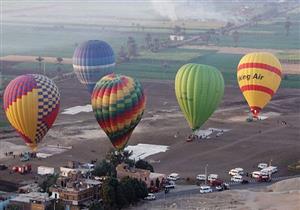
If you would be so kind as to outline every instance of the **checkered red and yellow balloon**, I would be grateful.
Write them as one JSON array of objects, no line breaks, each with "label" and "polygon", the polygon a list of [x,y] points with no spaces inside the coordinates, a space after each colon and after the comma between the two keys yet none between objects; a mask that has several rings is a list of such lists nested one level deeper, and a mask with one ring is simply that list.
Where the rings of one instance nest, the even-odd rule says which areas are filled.
[{"label": "checkered red and yellow balloon", "polygon": [[124,149],[134,129],[141,120],[145,106],[145,97],[141,83],[131,77],[115,74],[109,74],[101,79],[96,85],[91,97],[91,102],[95,116],[101,128],[102,128],[109,138],[114,147],[118,150]]},{"label": "checkered red and yellow balloon", "polygon": [[34,74],[29,74],[25,75],[19,76],[10,82],[6,88],[4,94],[4,109],[8,120],[25,141],[25,142],[34,152],[37,148],[37,145],[46,134],[49,129],[50,129],[56,118],[59,110],[60,96],[58,89],[52,80],[45,76]]}]

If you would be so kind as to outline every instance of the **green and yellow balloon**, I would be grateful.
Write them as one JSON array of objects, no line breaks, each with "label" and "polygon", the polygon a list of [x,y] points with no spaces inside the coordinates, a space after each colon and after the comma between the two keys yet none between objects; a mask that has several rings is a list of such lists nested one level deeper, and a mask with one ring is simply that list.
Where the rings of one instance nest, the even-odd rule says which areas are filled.
[{"label": "green and yellow balloon", "polygon": [[218,106],[223,96],[224,92],[224,80],[222,75],[219,70],[214,67],[206,65],[191,63],[186,64],[179,69],[176,75],[175,82],[175,91],[177,100],[180,107],[185,117],[189,124],[190,128],[194,131],[200,128],[207,120],[211,116]]}]

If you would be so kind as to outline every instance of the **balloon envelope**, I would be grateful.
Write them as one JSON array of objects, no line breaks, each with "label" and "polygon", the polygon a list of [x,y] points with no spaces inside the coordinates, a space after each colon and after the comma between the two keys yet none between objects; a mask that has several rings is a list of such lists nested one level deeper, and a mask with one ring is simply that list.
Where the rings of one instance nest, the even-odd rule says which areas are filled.
[{"label": "balloon envelope", "polygon": [[6,88],[4,94],[4,108],[7,118],[11,124],[22,137],[27,145],[34,150],[36,150],[38,144],[46,134],[49,129],[50,129],[56,118],[59,110],[60,96],[58,89],[52,80],[42,75],[32,74],[19,76],[10,82]]},{"label": "balloon envelope", "polygon": [[113,51],[110,45],[104,41],[94,40],[90,40],[83,43],[76,48],[74,52],[73,59],[73,68],[79,81],[83,84],[87,86],[89,92],[92,93],[94,87],[96,83],[100,79],[104,76],[109,74],[113,72],[113,69],[115,65],[115,56]]},{"label": "balloon envelope", "polygon": [[178,103],[185,117],[188,122],[190,127],[194,130],[198,130],[212,114],[215,110],[219,104],[223,96],[224,92],[224,81],[221,73],[215,68],[207,65],[197,64],[190,63],[183,66],[179,69],[176,75],[175,82],[175,91]]},{"label": "balloon envelope", "polygon": [[96,85],[92,94],[91,101],[93,110],[96,118],[100,126],[108,136],[111,142],[116,149],[121,150],[125,147],[134,129],[142,118],[145,106],[145,98],[142,86],[138,81],[130,77],[115,74],[111,74],[102,78]]},{"label": "balloon envelope", "polygon": [[281,75],[282,70],[281,65],[279,61],[275,56],[270,53],[262,52],[257,52],[255,53],[250,53],[244,56],[240,61],[237,68],[237,78],[239,86],[245,98],[249,105],[254,117],[257,117],[260,111],[265,107],[272,97],[276,92],[281,82]]}]

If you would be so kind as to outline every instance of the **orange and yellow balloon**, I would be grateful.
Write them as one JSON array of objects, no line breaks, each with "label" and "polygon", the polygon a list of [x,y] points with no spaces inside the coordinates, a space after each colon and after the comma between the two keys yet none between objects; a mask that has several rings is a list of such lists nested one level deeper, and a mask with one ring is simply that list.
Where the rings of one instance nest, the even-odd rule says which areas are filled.
[{"label": "orange and yellow balloon", "polygon": [[251,110],[253,117],[257,118],[260,112],[268,103],[276,92],[280,85],[281,81],[282,69],[281,65],[279,61],[275,56],[270,53],[264,52],[256,52],[254,53],[250,53],[244,56],[240,61],[237,68],[237,78],[239,86]]},{"label": "orange and yellow balloon", "polygon": [[49,129],[50,129],[56,118],[59,110],[60,96],[58,89],[52,80],[42,75],[32,74],[19,76],[10,82],[6,88],[4,94],[4,109],[8,119],[11,124],[21,136],[29,147],[35,152],[38,144],[46,134]]}]

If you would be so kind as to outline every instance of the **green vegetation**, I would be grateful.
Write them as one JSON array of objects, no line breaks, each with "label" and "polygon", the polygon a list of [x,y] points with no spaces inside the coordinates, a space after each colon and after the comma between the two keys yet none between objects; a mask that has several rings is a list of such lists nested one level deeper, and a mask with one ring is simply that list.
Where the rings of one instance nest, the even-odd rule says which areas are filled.
[{"label": "green vegetation", "polygon": [[107,161],[108,160],[103,160],[99,163],[97,163],[97,164],[94,171],[91,173],[95,176],[100,176],[98,177],[105,176],[116,177],[117,175],[117,173],[115,167],[112,163]]},{"label": "green vegetation", "polygon": [[44,192],[50,193],[49,192],[49,188],[56,183],[57,180],[59,176],[58,174],[56,175],[50,175],[46,177],[46,178],[39,186],[43,191]]},{"label": "green vegetation", "polygon": [[110,177],[103,182],[101,189],[101,197],[103,201],[103,205],[104,209],[112,210],[127,207],[131,204],[135,204],[136,203],[140,200],[147,196],[148,192],[147,188],[145,183],[138,180],[134,178],[127,177],[122,179],[120,182],[116,179],[112,177]]},{"label": "green vegetation", "polygon": [[140,169],[151,170],[149,171],[154,172],[153,166],[146,161],[141,159],[139,160],[135,163],[135,167]]}]

